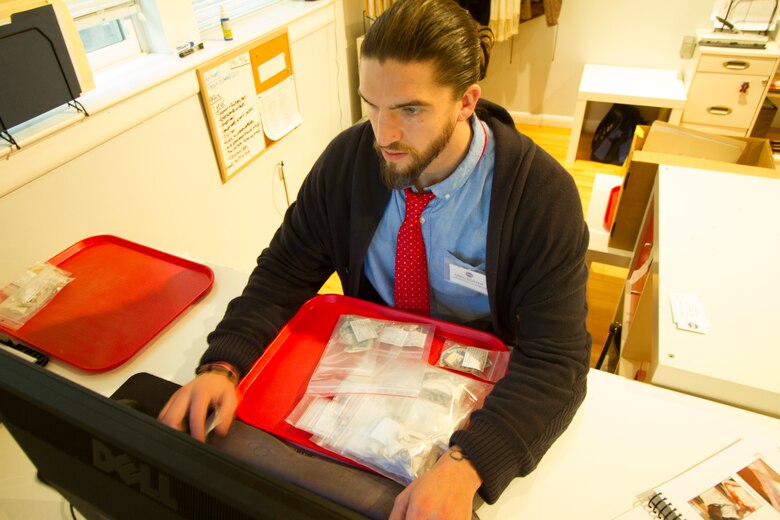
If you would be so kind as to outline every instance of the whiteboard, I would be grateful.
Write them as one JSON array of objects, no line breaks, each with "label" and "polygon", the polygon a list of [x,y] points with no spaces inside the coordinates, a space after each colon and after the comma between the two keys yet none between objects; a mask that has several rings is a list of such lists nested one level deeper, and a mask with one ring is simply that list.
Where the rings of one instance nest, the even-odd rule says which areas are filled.
[{"label": "whiteboard", "polygon": [[229,178],[265,149],[265,142],[257,99],[255,94],[249,53],[243,53],[203,73],[203,81],[207,93],[208,110],[213,116],[213,130],[216,134],[216,144],[220,149],[221,166],[225,171],[225,176]]},{"label": "whiteboard", "polygon": [[[283,29],[266,37],[255,40],[209,62],[197,69],[201,97],[205,110],[222,179],[224,183],[249,164],[267,148],[301,122],[298,112],[297,101],[294,96],[294,83],[287,30]],[[269,114],[262,115],[264,95],[277,90],[279,86],[292,84],[292,102],[288,102],[286,115],[291,114],[286,122],[286,132],[280,132],[275,128],[264,128],[263,121],[270,122],[268,118],[271,113],[266,103],[265,109]]]}]

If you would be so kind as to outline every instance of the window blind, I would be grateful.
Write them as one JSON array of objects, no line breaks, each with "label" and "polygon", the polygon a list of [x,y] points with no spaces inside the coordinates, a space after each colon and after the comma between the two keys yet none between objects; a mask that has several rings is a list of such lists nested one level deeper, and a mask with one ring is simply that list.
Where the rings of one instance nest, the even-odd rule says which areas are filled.
[{"label": "window blind", "polygon": [[224,6],[228,16],[232,19],[234,19],[265,7],[281,0],[193,0],[192,3],[198,27],[201,31],[220,24],[220,5]]},{"label": "window blind", "polygon": [[66,0],[65,2],[79,30],[95,25],[120,18],[132,15],[138,12],[137,0]]}]

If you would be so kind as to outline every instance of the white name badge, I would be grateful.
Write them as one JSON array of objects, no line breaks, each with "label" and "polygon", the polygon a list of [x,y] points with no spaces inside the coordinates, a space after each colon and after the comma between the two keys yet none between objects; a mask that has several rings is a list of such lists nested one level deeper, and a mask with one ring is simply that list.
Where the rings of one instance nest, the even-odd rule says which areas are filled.
[{"label": "white name badge", "polygon": [[486,275],[480,272],[449,263],[449,281],[456,284],[478,292],[487,296],[487,290]]}]

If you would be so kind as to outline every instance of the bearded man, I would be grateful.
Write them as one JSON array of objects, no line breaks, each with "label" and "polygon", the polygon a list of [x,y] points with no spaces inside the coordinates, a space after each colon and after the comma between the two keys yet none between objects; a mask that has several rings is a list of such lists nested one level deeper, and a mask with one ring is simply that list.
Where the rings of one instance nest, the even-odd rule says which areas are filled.
[{"label": "bearded man", "polygon": [[[231,302],[222,321],[211,335],[196,378],[176,392],[160,415],[161,421],[181,429],[187,417],[191,434],[203,440],[205,417],[210,406],[219,409],[217,432],[226,433],[236,407],[235,383],[248,371],[278,331],[335,271],[346,295],[401,308],[492,332],[513,348],[508,370],[465,427],[451,434],[450,448],[431,469],[412,482],[396,499],[391,518],[470,518],[475,493],[493,504],[513,479],[528,474],[571,420],[585,395],[591,340],[585,326],[588,234],[577,189],[570,175],[556,161],[516,129],[506,110],[482,99],[478,82],[485,74],[490,46],[469,14],[452,0],[404,0],[394,3],[370,28],[361,47],[359,93],[368,106],[368,121],[345,130],[331,142],[311,170],[268,248],[263,251],[242,295]],[[428,280],[414,304],[398,281],[410,276],[395,258],[408,206],[423,196],[422,213],[414,218],[421,232]]]}]

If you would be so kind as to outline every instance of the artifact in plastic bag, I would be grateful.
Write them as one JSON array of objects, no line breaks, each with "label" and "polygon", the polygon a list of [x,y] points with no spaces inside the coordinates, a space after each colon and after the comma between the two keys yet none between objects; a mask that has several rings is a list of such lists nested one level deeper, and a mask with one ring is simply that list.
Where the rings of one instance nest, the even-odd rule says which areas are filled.
[{"label": "artifact in plastic bag", "polygon": [[384,322],[379,337],[379,348],[386,353],[400,357],[427,360],[433,340],[434,325],[377,320]]},{"label": "artifact in plastic bag", "polygon": [[429,469],[448,447],[450,435],[464,424],[470,412],[481,406],[484,398],[493,387],[490,383],[479,381],[435,367],[427,366],[418,398],[351,394],[338,395],[332,398],[306,395],[287,419],[290,424],[312,434],[311,441],[322,447],[346,457],[402,484],[406,485]]},{"label": "artifact in plastic bag", "polygon": [[310,394],[305,394],[298,403],[286,420],[289,424],[312,434],[313,438],[320,438],[331,433],[334,429],[338,428],[338,423],[344,403],[343,400],[335,399],[330,397]]},{"label": "artifact in plastic bag", "polygon": [[53,299],[60,290],[73,280],[72,276],[66,271],[47,263],[36,263],[29,267],[23,274],[0,290],[0,322],[7,328],[14,331],[19,329]]},{"label": "artifact in plastic bag", "polygon": [[310,379],[306,392],[311,394],[330,395],[342,393],[365,393],[410,396],[416,396],[419,391],[433,339],[434,326],[369,318],[352,315],[343,315],[339,319],[319,362]]},{"label": "artifact in plastic bag", "polygon": [[445,340],[437,365],[441,367],[474,375],[482,379],[495,383],[506,373],[511,353],[507,351],[497,351],[461,344],[451,340]]},{"label": "artifact in plastic bag", "polygon": [[377,353],[377,344],[380,326],[369,319],[358,316],[343,315],[339,319],[323,352],[315,372],[312,377],[325,379],[350,375],[360,375],[367,376],[372,374],[375,368]]}]

